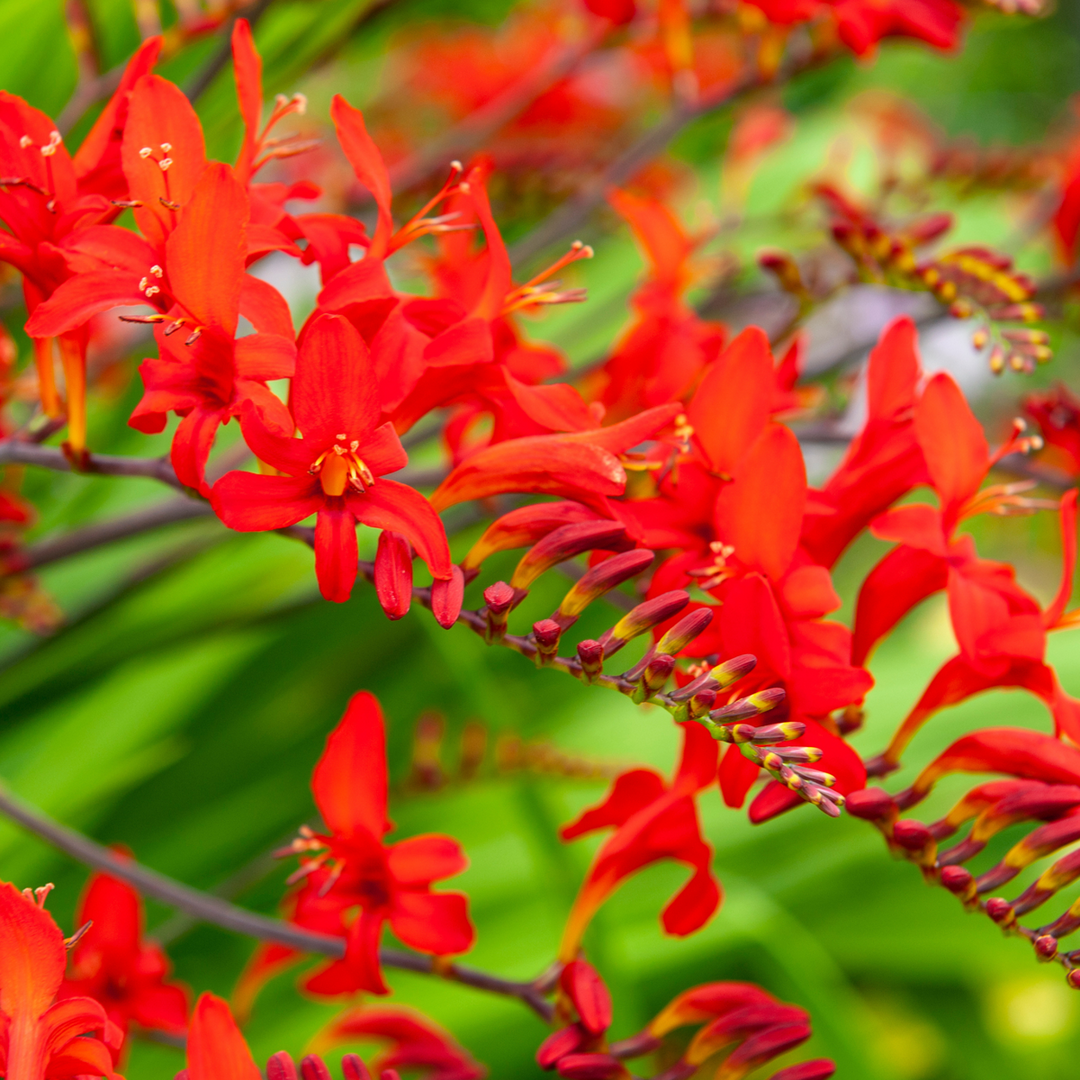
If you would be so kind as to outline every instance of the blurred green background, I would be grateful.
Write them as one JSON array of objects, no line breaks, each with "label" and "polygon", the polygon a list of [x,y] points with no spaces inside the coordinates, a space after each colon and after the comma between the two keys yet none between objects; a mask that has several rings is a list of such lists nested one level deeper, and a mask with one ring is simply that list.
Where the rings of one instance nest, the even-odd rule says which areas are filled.
[{"label": "blurred green background", "polygon": [[[594,844],[559,845],[556,828],[603,793],[606,782],[496,766],[493,746],[500,735],[554,745],[600,772],[643,762],[669,769],[677,747],[667,715],[578,685],[485,645],[462,630],[442,632],[423,611],[391,625],[362,584],[346,606],[318,599],[309,550],[280,536],[240,536],[200,519],[50,566],[40,576],[67,616],[63,627],[41,639],[6,625],[0,632],[0,775],[13,790],[61,820],[107,842],[125,842],[146,864],[201,888],[242,885],[235,899],[256,910],[273,912],[288,869],[264,856],[314,813],[307,778],[350,693],[365,687],[380,696],[388,717],[396,838],[438,827],[461,840],[472,863],[458,883],[469,892],[480,938],[470,961],[508,976],[531,977],[551,959],[566,912]],[[1075,1076],[1080,1055],[1080,996],[1067,989],[1059,969],[1036,966],[1030,951],[922,882],[913,866],[891,862],[875,831],[846,817],[833,822],[805,807],[756,829],[708,792],[701,808],[727,899],[708,929],[686,941],[664,938],[657,912],[681,881],[681,869],[657,866],[625,886],[596,918],[587,947],[616,997],[616,1037],[632,1033],[678,991],[695,982],[744,977],[812,1011],[815,1035],[807,1053],[834,1057],[845,1080],[1064,1080]],[[961,55],[945,57],[905,43],[884,45],[875,64],[843,61],[785,92],[797,130],[756,177],[749,203],[768,223],[723,241],[738,251],[791,239],[770,215],[797,197],[796,184],[821,167],[855,94],[882,87],[908,97],[952,134],[970,133],[984,145],[1036,143],[1068,117],[1070,94],[1080,89],[1080,4],[1065,1],[1051,17],[1027,23],[980,15]],[[504,0],[401,0],[369,13],[370,0],[274,0],[257,25],[268,94],[310,89],[313,112],[325,111],[327,90],[342,89],[361,104],[377,99],[384,58],[403,28],[450,16],[494,24],[507,15]],[[542,1025],[514,1003],[420,977],[390,973],[394,990],[445,1025],[499,1078],[531,1076]],[[55,115],[75,86],[75,68],[59,0],[0,0],[0,85]],[[875,753],[954,645],[942,601],[918,608],[877,654],[860,751]],[[534,328],[584,362],[616,338],[641,264],[625,231],[602,216],[582,237],[598,246],[598,257],[580,273],[594,299]],[[169,497],[150,482],[29,472],[23,489],[41,511],[33,538],[49,537]],[[195,988],[228,993],[254,943],[211,928],[189,926],[151,904],[148,921],[167,938],[178,976]],[[1059,563],[1056,523],[1047,516],[975,523],[982,553],[1017,561],[1022,579],[1043,599],[1055,589]],[[246,1031],[258,1060],[283,1047],[294,1053],[337,1008],[300,998],[289,973],[266,988]],[[978,698],[937,718],[916,741],[897,786],[963,730],[994,723],[1049,728],[1045,710],[1028,696],[1004,692]],[[0,822],[0,876],[21,886],[56,881],[50,908],[69,927],[85,872],[9,824]],[[92,403],[92,447],[104,453],[164,453],[169,437],[146,439],[124,423],[138,394],[137,383]],[[1020,392],[1056,378],[1075,384],[1080,349],[1064,325],[1056,361],[1033,380],[980,385],[978,404],[989,422],[1013,412]],[[941,202],[958,210],[963,236],[1004,243],[1015,225],[1008,193],[965,199],[943,188]],[[674,152],[697,171],[699,188],[683,200],[714,196],[729,122],[703,121],[679,140]],[[442,787],[423,791],[410,776],[415,721],[432,709],[446,717]],[[139,40],[129,0],[89,0],[107,67],[122,61]],[[228,69],[199,101],[212,152],[231,157],[239,135]],[[139,1041],[126,1071],[131,1080],[169,1076],[183,1065],[179,1050]],[[885,546],[866,539],[846,555],[837,575],[847,615],[858,580]],[[490,733],[486,762],[473,778],[459,777],[460,733],[473,720]],[[185,49],[161,71],[185,85],[221,45],[211,38]],[[1078,639],[1061,636],[1050,647],[1065,688],[1080,695]],[[560,583],[548,575],[521,616],[522,625],[556,605]],[[943,784],[926,810],[932,816],[967,788],[964,780]],[[591,609],[580,636],[598,633],[616,613]],[[1044,246],[1020,252],[1035,271],[1049,268]],[[987,865],[1017,839],[1011,830],[994,838]],[[453,540],[459,557],[479,531],[470,525]],[[20,310],[8,303],[4,319],[17,333]],[[513,565],[494,561],[485,581]]]}]

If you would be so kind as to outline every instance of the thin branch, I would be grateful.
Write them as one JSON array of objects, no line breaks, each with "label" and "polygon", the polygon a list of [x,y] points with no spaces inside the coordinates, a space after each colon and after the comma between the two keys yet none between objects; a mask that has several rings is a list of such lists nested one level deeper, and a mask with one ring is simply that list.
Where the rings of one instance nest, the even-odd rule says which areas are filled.
[{"label": "thin branch", "polygon": [[58,537],[48,539],[27,548],[4,561],[0,573],[18,573],[52,563],[115,541],[137,535],[172,523],[212,515],[210,503],[188,498],[177,498],[110,520],[93,524]]},{"label": "thin branch", "polygon": [[[158,480],[181,490],[186,490],[177,477],[168,458],[155,459],[95,454],[89,455],[87,468],[81,472],[101,475],[143,477]],[[73,471],[71,464],[61,449],[43,446],[15,439],[0,440],[0,464],[27,464],[67,472]]]},{"label": "thin branch", "polygon": [[220,42],[217,50],[206,64],[196,75],[185,92],[192,105],[207,91],[214,80],[230,61],[232,56],[231,36],[236,22],[239,18],[246,18],[253,29],[274,0],[257,0],[248,9],[235,11],[219,33]]},{"label": "thin branch", "polygon": [[[342,938],[306,930],[290,923],[251,912],[183,884],[129,859],[125,859],[80,833],[60,824],[18,799],[0,786],[0,812],[77,861],[128,883],[143,895],[194,916],[202,921],[260,940],[277,943],[303,952],[336,958],[345,956],[345,942]],[[547,1023],[555,1011],[534,984],[513,981],[457,964],[444,965],[437,958],[383,947],[380,951],[380,962],[387,967],[440,976],[475,988],[519,999]]]}]

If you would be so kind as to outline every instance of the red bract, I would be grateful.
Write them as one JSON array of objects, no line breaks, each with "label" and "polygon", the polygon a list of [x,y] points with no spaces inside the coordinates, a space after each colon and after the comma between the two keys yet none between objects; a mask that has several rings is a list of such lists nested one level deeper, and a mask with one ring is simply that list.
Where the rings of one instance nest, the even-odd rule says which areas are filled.
[{"label": "red bract", "polygon": [[684,723],[682,759],[670,784],[651,769],[634,769],[617,778],[607,798],[561,830],[562,840],[570,840],[598,829],[615,828],[614,834],[600,847],[568,917],[558,955],[565,963],[575,959],[584,931],[600,906],[626,878],[660,859],[673,859],[692,867],[693,876],[666,906],[660,919],[667,933],[683,936],[695,931],[707,922],[721,903],[721,890],[710,869],[711,850],[702,837],[695,802],[696,794],[715,780],[718,755],[717,744],[699,724]]},{"label": "red bract", "polygon": [[400,1007],[361,1007],[347,1010],[333,1019],[311,1039],[312,1051],[320,1054],[347,1042],[376,1040],[388,1045],[371,1060],[371,1069],[376,1076],[388,1069],[404,1071],[413,1070],[424,1080],[478,1080],[487,1073],[452,1037],[427,1018],[414,1010]]},{"label": "red bract", "polygon": [[28,890],[22,894],[10,883],[0,883],[0,1068],[7,1080],[66,1080],[74,1076],[113,1076],[113,1054],[119,1051],[122,1040],[121,1032],[110,1023],[101,1004],[88,997],[70,997],[54,1002],[62,984],[66,959],[64,936],[43,906],[49,887],[38,890],[39,903]]},{"label": "red bract", "polygon": [[355,694],[339,726],[328,737],[326,749],[313,774],[312,790],[328,832],[312,834],[294,845],[297,851],[319,851],[317,857],[304,856],[299,874],[306,880],[297,898],[293,922],[327,933],[328,914],[337,920],[337,932],[347,936],[346,956],[310,976],[304,985],[315,994],[334,995],[363,990],[380,994],[389,992],[382,978],[378,950],[383,924],[388,922],[395,935],[410,947],[440,956],[464,952],[471,947],[475,935],[467,914],[467,900],[463,893],[430,891],[433,882],[461,873],[467,861],[457,842],[444,835],[428,834],[385,846],[382,837],[392,827],[387,818],[387,779],[384,724],[378,702],[370,693]]},{"label": "red bract", "polygon": [[189,1006],[187,990],[183,987],[166,981],[170,972],[170,963],[161,946],[143,939],[143,912],[140,896],[126,883],[103,874],[96,874],[89,880],[76,914],[76,923],[92,925],[71,950],[70,971],[61,989],[61,997],[90,997],[101,1003],[110,1021],[126,1036],[130,1025],[181,1035],[186,1032]]},{"label": "red bract", "polygon": [[315,539],[316,573],[324,597],[341,603],[347,600],[358,571],[357,523],[402,534],[412,545],[437,579],[448,580],[452,573],[444,527],[429,502],[411,487],[383,477],[404,467],[408,458],[390,423],[381,424],[369,349],[354,328],[341,316],[319,316],[303,334],[290,395],[290,407],[300,438],[286,438],[268,428],[253,409],[247,409],[242,421],[245,440],[260,459],[279,471],[277,476],[231,472],[215,484],[211,496],[214,509],[225,524],[242,532],[284,528],[316,513]]}]

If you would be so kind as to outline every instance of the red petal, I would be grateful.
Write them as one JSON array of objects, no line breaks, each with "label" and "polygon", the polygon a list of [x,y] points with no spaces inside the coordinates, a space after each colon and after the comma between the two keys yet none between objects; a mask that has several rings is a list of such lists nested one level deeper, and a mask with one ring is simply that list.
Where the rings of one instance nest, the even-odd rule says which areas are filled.
[{"label": "red petal", "polygon": [[916,436],[923,451],[933,484],[941,500],[944,517],[951,526],[960,507],[977,492],[989,468],[989,449],[982,427],[972,413],[959,387],[947,373],[939,372],[930,379],[916,408],[914,422]]},{"label": "red petal", "polygon": [[569,841],[598,829],[621,826],[634,814],[664,794],[666,786],[663,780],[657,773],[647,769],[635,769],[623,773],[616,778],[609,793],[603,802],[582,812],[577,819],[560,830],[560,836],[563,841]]},{"label": "red petal", "polygon": [[414,837],[386,848],[387,863],[390,873],[400,885],[425,885],[459,874],[467,868],[468,861],[459,843],[450,837],[439,834],[430,834]]},{"label": "red petal", "polygon": [[771,423],[749,450],[736,470],[734,482],[722,488],[716,502],[715,517],[718,533],[735,548],[736,557],[747,569],[760,571],[777,583],[790,566],[798,545],[806,497],[806,473],[798,440],[788,427]]},{"label": "red petal", "polygon": [[332,444],[339,435],[344,435],[346,443],[364,438],[377,426],[379,418],[379,406],[368,347],[350,323],[340,316],[320,315],[306,327],[301,339],[290,401],[298,426],[306,443],[318,453]]},{"label": "red petal", "polygon": [[345,959],[331,964],[307,979],[304,985],[312,993],[330,996],[336,996],[361,990],[376,994],[388,994],[389,990],[382,978],[378,952],[382,928],[385,916],[380,912],[362,911],[350,928],[347,939],[347,950]]},{"label": "red petal", "polygon": [[675,786],[681,790],[700,791],[712,784],[717,778],[717,771],[719,759],[719,744],[702,725],[695,722],[680,723],[683,736],[683,746],[679,764],[676,771]]},{"label": "red petal", "polygon": [[429,502],[423,495],[406,485],[385,478],[380,480],[363,494],[346,494],[346,504],[359,522],[377,529],[389,529],[405,536],[436,578],[447,579],[451,573],[450,553],[443,524]]},{"label": "red petal", "polygon": [[154,306],[138,289],[139,279],[129,272],[121,270],[101,270],[69,278],[59,286],[48,299],[36,307],[26,325],[26,332],[33,337],[52,337],[80,327],[96,314],[118,306]]},{"label": "red petal", "polygon": [[207,495],[209,490],[204,478],[206,465],[218,428],[227,416],[223,411],[195,408],[183,418],[174,435],[171,450],[171,462],[180,482],[186,486]]},{"label": "red petal", "polygon": [[234,362],[237,377],[265,381],[292,377],[295,369],[296,349],[292,339],[271,333],[257,333],[237,339],[234,349]]},{"label": "red petal", "polygon": [[749,791],[760,775],[760,769],[741,754],[736,746],[730,746],[724,754],[719,767],[719,784],[722,797],[726,806],[737,809],[742,807]]},{"label": "red petal", "polygon": [[194,1010],[187,1042],[187,1061],[190,1080],[261,1080],[261,1072],[255,1064],[247,1045],[225,1001],[209,993],[205,993],[200,996]]},{"label": "red petal", "polygon": [[382,476],[389,473],[393,473],[405,467],[408,461],[407,454],[402,445],[399,437],[392,424],[387,422],[376,429],[360,441],[357,453],[368,466],[375,476]]},{"label": "red petal", "polygon": [[260,531],[282,528],[295,524],[321,509],[326,500],[316,480],[308,476],[295,477],[260,475],[236,470],[225,475],[213,486],[210,496],[214,512],[228,527],[240,531]]},{"label": "red petal", "polygon": [[260,126],[262,103],[262,63],[254,44],[249,23],[245,18],[237,18],[233,27],[231,43],[238,102],[245,129],[244,139],[236,166],[238,179],[245,184],[251,177]]},{"label": "red petal", "polygon": [[388,174],[382,156],[366,129],[361,111],[347,103],[343,97],[335,95],[330,110],[340,144],[361,183],[372,193],[378,209],[378,222],[369,253],[368,258],[382,259],[387,253],[389,241],[393,231],[391,212],[392,193]]},{"label": "red petal", "polygon": [[767,338],[758,327],[749,327],[738,335],[713,364],[708,367],[687,410],[688,419],[713,471],[731,475],[742,458],[764,429],[768,421],[774,385],[774,364]]},{"label": "red petal", "polygon": [[512,285],[510,260],[506,248],[491,211],[486,189],[487,174],[491,170],[486,166],[474,166],[468,173],[466,178],[469,184],[469,195],[484,233],[487,246],[488,272],[484,290],[472,313],[490,321],[500,316],[507,295]]},{"label": "red petal", "polygon": [[443,955],[462,953],[470,949],[475,939],[475,930],[469,920],[466,895],[456,892],[437,893],[400,891],[395,893],[389,921],[394,933],[407,945],[420,951]]},{"label": "red petal", "polygon": [[316,802],[327,826],[335,836],[351,837],[365,832],[378,839],[390,828],[386,818],[387,796],[387,775],[384,720],[379,703],[373,695],[365,691],[353,696],[342,719],[327,739],[326,747],[312,775],[312,787]]},{"label": "red petal", "polygon": [[662,924],[668,933],[679,936],[685,936],[699,930],[716,912],[722,900],[722,891],[708,867],[708,849],[706,849],[705,864],[698,869],[686,884],[667,905],[662,912]]},{"label": "red petal", "polygon": [[638,196],[615,188],[607,197],[612,205],[628,222],[638,243],[644,250],[650,262],[649,278],[659,286],[677,292],[686,284],[686,264],[696,245],[686,234],[678,220],[663,202],[655,198]]},{"label": "red petal", "polygon": [[[121,159],[131,198],[144,204],[133,212],[141,232],[154,247],[161,249],[177,222],[177,213],[163,204],[169,202],[184,206],[190,198],[206,164],[205,150],[200,122],[183,92],[174,84],[158,76],[148,74],[139,79],[132,90],[122,146]],[[165,173],[157,162],[165,157],[161,144],[171,145],[167,156],[174,162]],[[144,158],[140,151],[147,148],[153,152]]]},{"label": "red petal", "polygon": [[165,247],[169,285],[175,298],[201,325],[220,329],[230,340],[235,334],[245,262],[246,230],[249,214],[247,194],[228,166],[213,161],[208,165],[178,216],[178,222]]},{"label": "red petal", "polygon": [[876,518],[871,525],[871,534],[879,539],[899,542],[930,553],[943,560],[949,553],[944,530],[945,526],[940,510],[928,505],[917,503],[895,508]]},{"label": "red petal", "polygon": [[1044,614],[1044,623],[1048,629],[1056,626],[1060,621],[1071,597],[1077,556],[1077,489],[1072,489],[1063,496],[1060,505],[1060,522],[1062,537],[1062,580],[1057,594]]},{"label": "red petal", "polygon": [[38,1016],[50,1006],[60,985],[66,963],[66,954],[62,934],[50,915],[33,901],[28,899],[10,883],[0,883],[0,1002],[0,1006],[10,1017],[17,1012]]},{"label": "red petal", "polygon": [[268,283],[245,272],[242,279],[239,302],[239,310],[252,324],[257,332],[276,334],[293,341],[295,336],[290,309],[278,290]]},{"label": "red petal", "polygon": [[886,555],[867,576],[859,592],[852,649],[852,664],[863,666],[877,643],[891,631],[904,615],[925,598],[945,587],[948,577],[948,568],[945,560],[923,549],[901,544]]},{"label": "red petal", "polygon": [[316,522],[314,542],[316,575],[321,593],[325,599],[343,604],[349,599],[358,570],[358,546],[356,534],[356,518],[340,499],[341,506],[331,506],[328,499],[319,510]]}]

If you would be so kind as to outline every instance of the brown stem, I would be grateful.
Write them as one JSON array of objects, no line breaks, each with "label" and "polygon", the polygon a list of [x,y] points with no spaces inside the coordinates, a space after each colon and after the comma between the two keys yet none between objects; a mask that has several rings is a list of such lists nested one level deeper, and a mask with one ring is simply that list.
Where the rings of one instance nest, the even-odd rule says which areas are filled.
[{"label": "brown stem", "polygon": [[[345,955],[345,943],[343,938],[310,931],[281,920],[254,913],[178,882],[136,862],[122,857],[78,832],[58,823],[15,797],[0,786],[0,812],[83,864],[126,882],[142,894],[211,924],[264,941],[277,943],[303,952],[338,958]],[[533,984],[509,980],[459,964],[444,965],[432,957],[391,948],[381,948],[379,961],[387,967],[440,976],[478,989],[518,998],[548,1023],[553,1017],[553,1008]]]},{"label": "brown stem", "polygon": [[[167,458],[153,459],[94,454],[88,456],[88,465],[84,472],[102,475],[143,477],[158,480],[181,490],[185,490]],[[72,471],[71,463],[60,449],[14,439],[0,440],[0,464],[28,464],[60,471]]]}]

